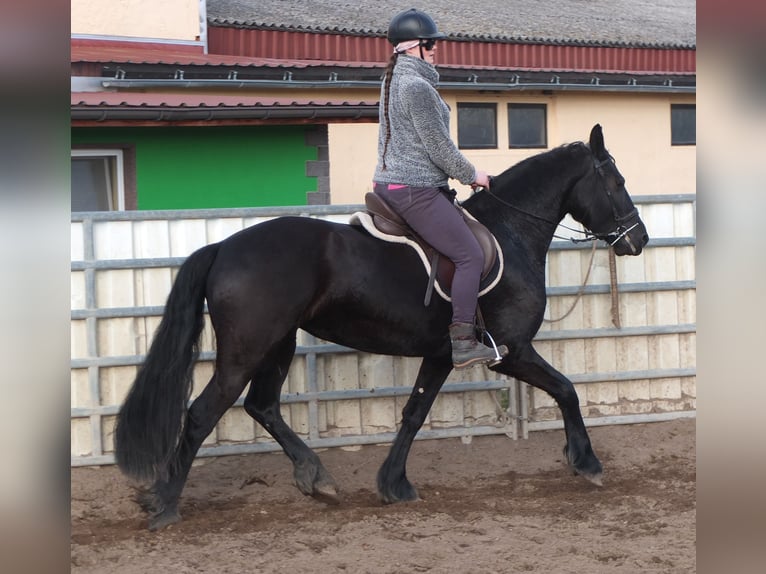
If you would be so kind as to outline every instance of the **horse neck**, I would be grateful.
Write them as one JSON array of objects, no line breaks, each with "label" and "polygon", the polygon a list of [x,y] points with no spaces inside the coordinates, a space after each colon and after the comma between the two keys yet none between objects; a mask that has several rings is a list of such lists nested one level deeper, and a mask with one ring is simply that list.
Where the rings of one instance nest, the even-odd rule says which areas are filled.
[{"label": "horse neck", "polygon": [[[496,234],[524,238],[525,248],[532,253],[535,259],[544,260],[557,226],[568,212],[571,192],[578,180],[585,175],[590,165],[587,160],[587,148],[580,146],[584,153],[575,157],[566,154],[567,150],[555,150],[547,154],[562,153],[561,168],[556,163],[556,158],[533,157],[515,166],[496,178],[490,191],[496,197],[490,197],[485,193],[473,197],[469,211]],[[503,234],[502,229],[507,229],[508,234]]]}]

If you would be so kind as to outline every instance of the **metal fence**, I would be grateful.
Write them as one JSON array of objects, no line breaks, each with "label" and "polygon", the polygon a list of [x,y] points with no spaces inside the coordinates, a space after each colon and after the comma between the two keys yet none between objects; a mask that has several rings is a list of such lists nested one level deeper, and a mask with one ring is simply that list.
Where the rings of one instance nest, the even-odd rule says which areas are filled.
[{"label": "metal fence", "polygon": [[[362,206],[344,206],[76,213],[72,216],[72,398],[71,416],[74,441],[70,462],[76,466],[114,463],[110,432],[119,406],[119,392],[105,393],[105,374],[118,372],[123,393],[135,367],[142,362],[147,341],[163,310],[162,304],[143,304],[126,296],[130,305],[120,305],[119,297],[105,304],[96,278],[103,273],[130,273],[176,269],[195,248],[220,239],[241,228],[283,215],[297,215],[343,222]],[[612,341],[653,341],[662,348],[664,338],[682,339],[687,349],[683,358],[658,363],[645,359],[645,368],[617,368],[571,374],[559,366],[585,395],[630,384],[650,390],[643,397],[639,388],[617,395],[617,406],[604,400],[583,402],[587,425],[634,423],[694,416],[696,360],[692,347],[695,337],[693,252],[697,241],[694,227],[696,195],[673,196],[641,196],[634,198],[652,238],[644,253],[660,250],[674,257],[681,273],[638,273],[642,280],[632,281],[633,273],[627,268],[628,281],[619,283],[619,296],[628,299],[624,308],[631,309],[630,297],[657,297],[659,309],[647,311],[655,320],[634,322],[618,328],[601,321],[597,326],[584,310],[579,318],[540,330],[534,342],[557,355],[557,348],[589,341],[597,355],[609,355]],[[391,442],[395,434],[397,420],[355,427],[337,433],[328,427],[327,404],[375,404],[398,413],[411,391],[418,361],[396,357],[386,364],[385,377],[396,371],[392,386],[334,388],[326,383],[330,361],[346,355],[363,356],[352,349],[318,340],[302,331],[291,371],[300,382],[294,390],[286,384],[281,400],[285,410],[297,406],[293,416],[297,431],[312,448]],[[425,425],[417,439],[459,437],[467,441],[477,435],[504,434],[515,439],[537,430],[563,428],[554,406],[527,385],[480,367],[449,377],[439,397],[479,397],[469,416],[466,409]],[[580,275],[591,246],[554,240],[548,258],[569,254],[569,259],[561,262],[558,274],[549,270],[549,309],[560,308],[578,298],[589,302],[590,313],[613,293],[602,269],[584,286],[575,281],[553,281],[552,276]],[[280,450],[279,446],[264,433],[246,431],[212,437],[202,446],[199,457]],[[138,325],[143,341],[130,353],[109,352],[108,337],[119,339],[122,319]],[[153,224],[169,236],[165,250],[152,248],[152,240],[136,240],[136,225]],[[685,308],[666,321],[662,321],[662,302],[675,299]],[[211,345],[201,353],[199,365],[210,365],[215,355]],[[123,231],[130,237],[115,247],[103,247]],[[172,270],[159,284],[165,297],[172,274]],[[589,403],[597,404],[596,416],[589,416]],[[598,351],[597,341],[607,342],[606,350]],[[194,229],[205,229],[201,237],[195,237]],[[243,397],[235,404],[241,411]],[[180,224],[192,224],[191,232]],[[139,338],[132,330],[126,336]]]}]

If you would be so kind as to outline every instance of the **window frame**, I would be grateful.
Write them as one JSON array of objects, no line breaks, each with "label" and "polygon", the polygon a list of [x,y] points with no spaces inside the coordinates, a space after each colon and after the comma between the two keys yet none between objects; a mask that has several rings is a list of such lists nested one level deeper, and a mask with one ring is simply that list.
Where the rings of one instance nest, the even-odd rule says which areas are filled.
[{"label": "window frame", "polygon": [[[508,149],[548,149],[548,144],[547,116],[548,106],[546,103],[508,102],[507,107]],[[511,108],[523,109],[541,109],[543,112],[542,124],[543,142],[540,144],[529,145],[531,144],[514,144],[512,141]]]},{"label": "window frame", "polygon": [[695,122],[696,124],[696,104],[684,103],[678,103],[676,104],[670,103],[670,129],[671,135],[670,142],[672,147],[681,146],[696,146],[696,128],[695,126],[694,138],[692,141],[680,140],[676,137],[676,130],[674,130],[674,123],[673,118],[674,114],[674,110],[693,110]]},{"label": "window frame", "polygon": [[[78,158],[107,159],[114,158],[114,173],[110,181],[107,182],[108,188],[108,197],[109,211],[123,211],[127,210],[126,185],[126,163],[125,150],[120,148],[93,147],[95,148],[74,148],[70,150],[70,159]],[[117,202],[117,206],[113,205],[115,198]]]},{"label": "window frame", "polygon": [[[498,107],[496,102],[457,102],[457,145],[459,149],[474,150],[483,150],[498,149]],[[489,144],[469,145],[464,145],[460,139],[460,114],[461,108],[466,109],[491,109],[493,116],[493,143]]]}]

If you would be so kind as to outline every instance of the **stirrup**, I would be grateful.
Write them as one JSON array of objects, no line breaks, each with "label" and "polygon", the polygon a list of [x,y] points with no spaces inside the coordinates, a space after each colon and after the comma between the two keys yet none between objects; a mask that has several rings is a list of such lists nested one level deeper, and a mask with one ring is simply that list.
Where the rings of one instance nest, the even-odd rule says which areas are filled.
[{"label": "stirrup", "polygon": [[482,336],[486,335],[490,342],[491,346],[495,353],[495,358],[488,363],[487,364],[488,367],[494,366],[502,362],[503,356],[501,356],[497,346],[493,338],[487,329],[482,329]]}]

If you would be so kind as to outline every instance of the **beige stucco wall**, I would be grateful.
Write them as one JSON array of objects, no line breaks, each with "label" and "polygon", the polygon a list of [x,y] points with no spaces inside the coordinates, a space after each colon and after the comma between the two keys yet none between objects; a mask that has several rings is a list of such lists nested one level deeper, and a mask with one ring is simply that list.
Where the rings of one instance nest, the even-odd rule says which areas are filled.
[{"label": "beige stucco wall", "polygon": [[198,40],[200,33],[200,0],[98,0],[71,0],[71,34],[75,35],[79,34],[191,41]]},{"label": "beige stucco wall", "polygon": [[[454,112],[458,102],[496,102],[498,113],[498,150],[465,150],[465,155],[478,167],[490,173],[499,173],[526,157],[545,150],[508,150],[507,103],[545,103],[548,107],[548,126],[549,148],[578,140],[586,141],[595,122],[602,125],[606,144],[626,179],[629,192],[634,195],[669,194],[696,194],[696,146],[670,146],[670,103],[696,103],[694,95],[655,94],[565,93],[549,95],[523,94],[491,94],[441,93]],[[333,204],[354,204],[362,202],[364,193],[372,189],[371,180],[376,162],[377,124],[333,124],[329,130],[331,196]],[[470,193],[469,188],[452,179],[451,184],[463,199]],[[451,127],[453,138],[457,142],[457,119],[453,116]]]}]

